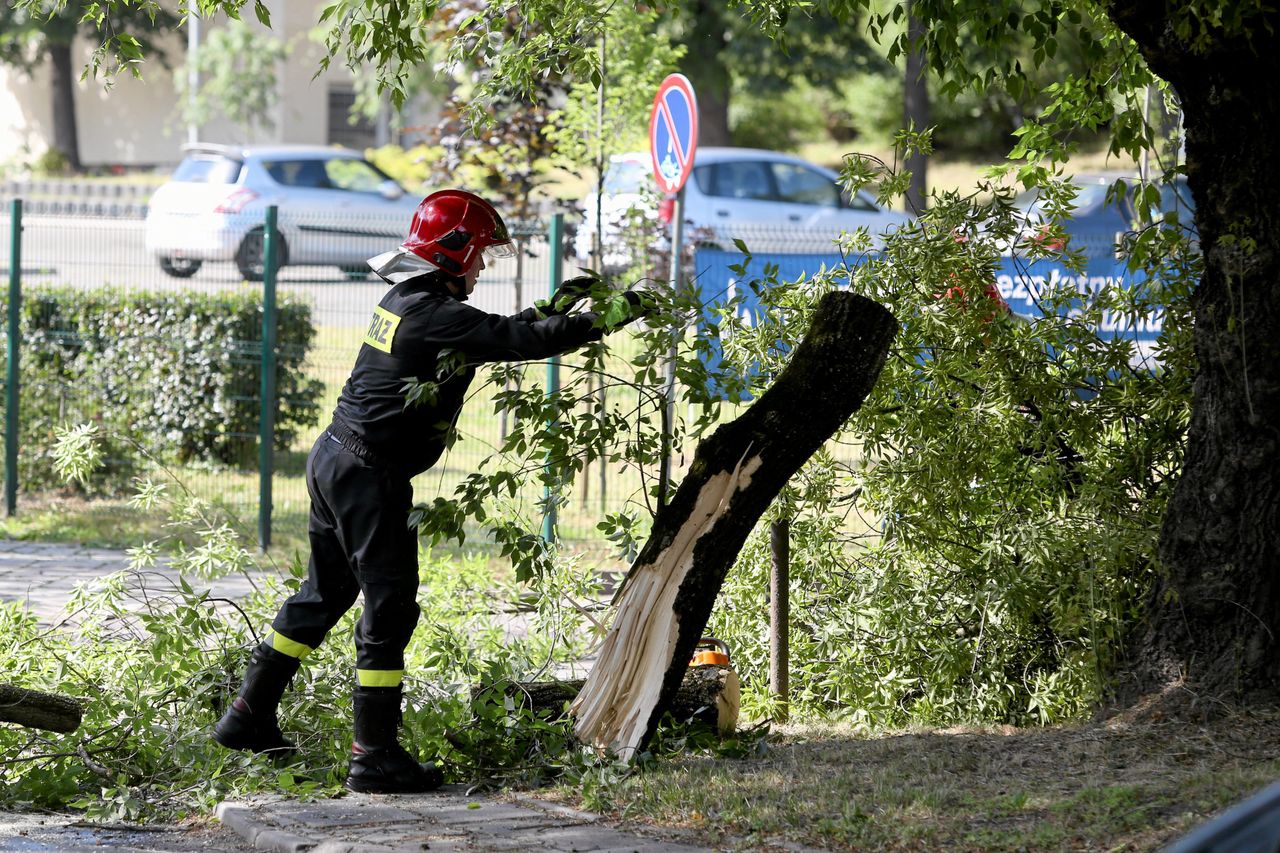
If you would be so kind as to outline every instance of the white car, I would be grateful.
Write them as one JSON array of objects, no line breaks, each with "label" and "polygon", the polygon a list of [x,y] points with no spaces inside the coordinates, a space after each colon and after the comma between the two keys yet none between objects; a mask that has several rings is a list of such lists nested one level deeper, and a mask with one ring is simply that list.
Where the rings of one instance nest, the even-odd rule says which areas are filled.
[{"label": "white car", "polygon": [[[909,219],[908,215],[880,207],[867,192],[851,194],[839,186],[837,172],[784,153],[754,149],[707,147],[696,151],[693,171],[684,188],[684,214],[686,241],[733,251],[735,239],[740,239],[755,253],[834,253],[839,234],[866,226],[874,237]],[[632,153],[612,157],[605,174],[603,199],[601,203],[604,265],[609,270],[625,265],[630,255],[621,244],[625,217],[637,213],[652,218],[659,212],[650,200],[658,197],[648,153]],[[575,236],[575,254],[582,265],[589,265],[595,233],[596,194],[583,199],[584,223]]]},{"label": "white car", "polygon": [[172,176],[150,199],[145,227],[145,246],[166,273],[181,278],[193,276],[205,262],[233,261],[246,279],[256,281],[263,277],[264,214],[269,204],[278,206],[279,264],[337,265],[348,277],[361,278],[369,273],[365,260],[401,242],[420,199],[410,196],[393,180],[355,151],[319,146],[226,146],[201,144],[187,147],[187,154]]}]

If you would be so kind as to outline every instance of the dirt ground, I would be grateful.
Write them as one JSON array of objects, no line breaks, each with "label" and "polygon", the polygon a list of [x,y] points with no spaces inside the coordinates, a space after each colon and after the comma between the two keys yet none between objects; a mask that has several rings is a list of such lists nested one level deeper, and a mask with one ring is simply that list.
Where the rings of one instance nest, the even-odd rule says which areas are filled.
[{"label": "dirt ground", "polygon": [[[1202,724],[1159,717],[1039,729],[975,728],[905,731],[872,737],[839,727],[794,726],[772,734],[760,757],[744,759],[694,758],[661,762],[605,794],[615,817],[686,827],[720,849],[756,849],[797,844],[831,850],[1145,851],[1161,848],[1223,809],[1280,778],[1280,712],[1231,714]],[[560,798],[589,806],[591,798],[562,788]]]},{"label": "dirt ground", "polygon": [[[1231,713],[1200,723],[1150,714],[1142,718],[1046,728],[970,727],[912,730],[871,735],[843,725],[790,725],[740,739],[740,758],[689,756],[659,759],[623,779],[546,789],[534,794],[607,814],[625,824],[648,824],[676,829],[690,842],[730,851],[1148,851],[1162,848],[1221,811],[1280,778],[1280,712]],[[114,853],[247,853],[250,847],[211,820],[171,826],[104,826],[76,822],[74,816],[0,813],[0,853],[23,851],[110,851]]]}]

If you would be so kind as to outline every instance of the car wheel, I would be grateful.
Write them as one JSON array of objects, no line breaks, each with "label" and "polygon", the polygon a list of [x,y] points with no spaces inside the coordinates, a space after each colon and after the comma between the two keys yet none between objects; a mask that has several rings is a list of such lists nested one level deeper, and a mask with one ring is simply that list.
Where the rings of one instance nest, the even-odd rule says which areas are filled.
[{"label": "car wheel", "polygon": [[367,265],[361,265],[359,266],[339,266],[340,270],[347,279],[351,281],[358,281],[366,279],[371,270]]},{"label": "car wheel", "polygon": [[[235,262],[241,275],[248,281],[262,281],[265,273],[264,242],[264,229],[256,228],[247,234],[237,250],[235,257]],[[287,244],[282,236],[278,241],[277,254],[277,270],[284,267],[288,261]]]},{"label": "car wheel", "polygon": [[159,257],[159,264],[163,272],[175,278],[189,278],[195,275],[202,267],[202,260],[166,257]]}]

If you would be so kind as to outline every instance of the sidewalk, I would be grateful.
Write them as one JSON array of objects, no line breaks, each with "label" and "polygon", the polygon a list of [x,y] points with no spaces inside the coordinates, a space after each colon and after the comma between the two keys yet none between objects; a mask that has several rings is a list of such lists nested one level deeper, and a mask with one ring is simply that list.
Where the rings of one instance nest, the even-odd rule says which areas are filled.
[{"label": "sidewalk", "polygon": [[215,812],[221,821],[258,850],[276,853],[382,853],[420,851],[435,853],[479,853],[483,851],[556,851],[584,853],[696,853],[710,849],[670,840],[676,830],[627,831],[611,825],[602,817],[527,797],[502,800],[488,797],[467,797],[462,786],[448,786],[440,791],[423,795],[382,796],[351,794],[339,799],[304,803],[281,801],[255,804],[221,803]]},{"label": "sidewalk", "polygon": [[[62,544],[0,539],[0,600],[23,602],[43,623],[54,624],[66,618],[65,606],[77,584],[88,583],[111,573],[127,568],[129,561],[128,555],[121,551]],[[244,576],[233,576],[199,584],[208,587],[217,595],[236,600],[252,591],[252,583]],[[146,570],[149,576],[148,589],[164,578],[177,578],[177,573],[163,565]]]},{"label": "sidewalk", "polygon": [[[696,853],[710,849],[672,840],[679,831],[652,829],[628,831],[611,825],[605,818],[525,797],[466,796],[463,786],[449,786],[428,795],[386,797],[352,794],[336,799],[304,803],[284,799],[249,803],[221,803],[215,815],[250,848],[273,853],[384,853],[388,851],[430,851],[434,853],[480,853],[484,851],[578,851],[584,853]],[[67,617],[64,608],[74,587],[128,566],[125,552],[68,545],[0,539],[0,600],[23,601],[44,623],[57,624]],[[218,594],[234,599],[249,593],[251,586],[246,578],[235,576],[211,584]],[[26,845],[26,839],[0,837],[0,851],[53,849]],[[109,843],[98,851],[134,851],[133,845],[113,847]],[[176,576],[170,569],[156,568],[158,575]]]}]

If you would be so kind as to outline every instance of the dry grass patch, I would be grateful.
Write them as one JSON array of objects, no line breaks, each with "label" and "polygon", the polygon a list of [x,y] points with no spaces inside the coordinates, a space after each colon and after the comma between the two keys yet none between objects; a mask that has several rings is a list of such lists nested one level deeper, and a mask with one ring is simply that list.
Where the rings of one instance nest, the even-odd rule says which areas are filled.
[{"label": "dry grass patch", "polygon": [[557,796],[582,805],[608,805],[616,817],[696,830],[703,840],[723,849],[764,849],[783,842],[837,850],[921,850],[1132,851],[1157,849],[1224,807],[1280,777],[1280,713],[1239,714],[1199,725],[1169,720],[1037,728],[963,728],[907,731],[868,736],[846,727],[793,726],[774,733],[763,756],[744,760],[704,757],[662,760],[601,792],[558,791]]}]

